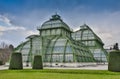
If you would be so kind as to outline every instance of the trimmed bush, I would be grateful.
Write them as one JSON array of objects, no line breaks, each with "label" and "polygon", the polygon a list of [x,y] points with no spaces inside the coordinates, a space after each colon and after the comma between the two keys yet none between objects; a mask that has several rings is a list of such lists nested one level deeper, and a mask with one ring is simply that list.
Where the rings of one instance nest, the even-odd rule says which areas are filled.
[{"label": "trimmed bush", "polygon": [[113,51],[109,53],[109,57],[108,68],[109,71],[120,72],[120,51]]},{"label": "trimmed bush", "polygon": [[3,65],[3,61],[0,60],[0,65]]},{"label": "trimmed bush", "polygon": [[38,55],[37,55],[35,56],[34,57],[33,65],[32,69],[43,69],[42,56]]},{"label": "trimmed bush", "polygon": [[18,69],[23,69],[22,58],[22,54],[20,53],[12,53],[12,56],[11,57],[9,69],[17,70]]}]

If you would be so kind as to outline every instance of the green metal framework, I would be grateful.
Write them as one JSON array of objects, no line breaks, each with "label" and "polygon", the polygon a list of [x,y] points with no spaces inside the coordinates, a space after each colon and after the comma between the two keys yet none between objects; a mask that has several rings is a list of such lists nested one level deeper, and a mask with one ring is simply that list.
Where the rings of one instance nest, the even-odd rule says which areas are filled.
[{"label": "green metal framework", "polygon": [[[106,55],[108,55],[104,52],[106,52],[103,47],[103,44],[100,38],[87,26],[81,27],[84,29],[81,29],[75,32],[71,31],[71,30],[67,24],[63,22],[60,16],[56,14],[57,15],[53,15],[51,19],[43,23],[42,26],[37,28],[40,32],[40,35],[32,35],[26,38],[28,39],[28,40],[19,45],[15,50],[16,51],[21,52],[23,56],[23,62],[27,62],[25,63],[31,62],[33,61],[33,57],[36,55],[41,55],[44,63],[50,63],[48,64],[57,63],[76,63],[91,62],[100,61],[99,58],[101,55],[98,57],[95,56],[95,50],[98,49],[102,50],[102,54],[100,51],[99,53],[103,55],[102,58],[101,61],[106,61]],[[85,33],[86,30],[90,30],[91,34],[95,38],[91,39],[83,39],[86,37],[84,33]],[[92,41],[96,42],[94,47],[92,44],[87,44],[84,42],[89,42],[87,41]],[[103,57],[104,55],[105,59],[103,59]],[[94,49],[94,53],[93,51]],[[88,28],[85,28],[86,27]],[[89,36],[89,33],[88,34]]]},{"label": "green metal framework", "polygon": [[107,52],[103,47],[104,43],[102,41],[92,30],[93,29],[88,28],[90,27],[88,26],[85,24],[81,26],[80,25],[81,29],[79,30],[78,30],[72,34],[72,37],[75,39],[73,40],[80,41],[86,45],[90,50],[94,56],[96,62],[107,62],[107,56],[108,56]]}]

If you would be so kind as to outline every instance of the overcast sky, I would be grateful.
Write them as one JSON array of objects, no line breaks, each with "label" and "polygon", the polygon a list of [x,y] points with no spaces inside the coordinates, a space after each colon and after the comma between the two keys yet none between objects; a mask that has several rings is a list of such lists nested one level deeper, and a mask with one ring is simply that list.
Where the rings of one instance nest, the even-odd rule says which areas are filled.
[{"label": "overcast sky", "polygon": [[81,28],[79,26],[83,25],[85,23],[92,28],[95,33],[101,38],[104,43],[106,47],[110,45],[112,45],[117,42],[120,44],[120,0],[0,0],[0,42],[4,42],[3,41],[9,44],[13,44],[15,46],[19,45],[21,42],[25,41],[25,38],[30,35],[35,34],[39,34],[39,32],[37,30],[37,26],[41,26],[43,22],[44,22],[50,18],[52,17],[50,16],[56,13],[56,12],[60,15],[64,22],[66,22],[73,30]]}]

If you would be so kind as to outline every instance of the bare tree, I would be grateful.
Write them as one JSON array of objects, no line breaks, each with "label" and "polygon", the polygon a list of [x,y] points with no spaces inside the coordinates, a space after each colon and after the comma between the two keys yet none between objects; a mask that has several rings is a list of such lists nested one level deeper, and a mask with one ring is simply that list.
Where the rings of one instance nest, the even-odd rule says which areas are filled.
[{"label": "bare tree", "polygon": [[9,61],[10,55],[13,51],[14,50],[14,46],[13,45],[9,45],[4,42],[3,41],[0,45],[0,65],[5,64],[6,61],[7,63],[8,59]]},{"label": "bare tree", "polygon": [[1,42],[0,47],[2,49],[10,48],[7,46],[9,45],[4,42]]}]

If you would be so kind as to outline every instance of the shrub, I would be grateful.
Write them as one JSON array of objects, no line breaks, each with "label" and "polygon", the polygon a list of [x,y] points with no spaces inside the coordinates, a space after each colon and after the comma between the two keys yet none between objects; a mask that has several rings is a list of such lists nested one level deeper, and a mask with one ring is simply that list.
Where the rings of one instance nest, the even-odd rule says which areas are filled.
[{"label": "shrub", "polygon": [[11,57],[9,69],[23,69],[22,58],[22,54],[20,53],[12,53],[12,56]]},{"label": "shrub", "polygon": [[33,65],[32,69],[43,69],[42,56],[38,55],[37,55],[35,56],[34,57]]},{"label": "shrub", "polygon": [[109,59],[108,66],[108,70],[111,71],[120,72],[120,51],[113,51],[109,53]]},{"label": "shrub", "polygon": [[0,65],[3,65],[3,61],[0,60]]}]

